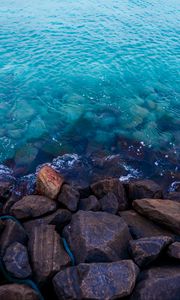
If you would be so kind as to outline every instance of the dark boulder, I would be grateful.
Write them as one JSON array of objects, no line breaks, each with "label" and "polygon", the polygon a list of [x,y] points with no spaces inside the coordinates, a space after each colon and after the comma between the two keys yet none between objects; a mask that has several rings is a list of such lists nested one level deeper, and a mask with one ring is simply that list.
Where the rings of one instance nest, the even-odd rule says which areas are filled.
[{"label": "dark boulder", "polygon": [[159,236],[163,235],[164,236],[169,236],[174,238],[174,234],[170,231],[159,226],[150,220],[144,217],[135,211],[133,210],[127,210],[129,211],[124,211],[119,213],[119,214],[124,220],[128,225],[130,232],[133,238],[136,239],[147,237]]},{"label": "dark boulder", "polygon": [[54,212],[57,208],[57,204],[55,201],[44,196],[36,195],[32,195],[28,196],[25,196],[14,204],[13,205],[10,210],[10,213],[19,219],[30,218],[34,218],[40,216],[41,216],[47,213]]},{"label": "dark boulder", "polygon": [[64,182],[64,178],[51,167],[47,165],[44,165],[39,171],[37,175],[36,184],[36,193],[47,197],[51,199],[56,199],[59,193]]},{"label": "dark boulder", "polygon": [[110,192],[109,193],[99,200],[101,205],[101,210],[105,212],[113,214],[117,214],[119,208],[119,204],[117,198],[114,193]]},{"label": "dark boulder", "polygon": [[126,186],[128,197],[131,201],[133,200],[140,199],[144,198],[159,199],[163,198],[163,193],[162,189],[158,184],[151,180],[138,180],[140,181],[130,182],[126,185]]},{"label": "dark boulder", "polygon": [[8,246],[15,242],[20,242],[18,243],[25,244],[27,241],[27,237],[26,233],[24,229],[20,224],[20,223],[15,221],[11,219],[7,219],[9,220],[4,220],[5,227],[3,231],[0,236],[0,255],[4,256],[4,253]]},{"label": "dark boulder", "polygon": [[79,210],[92,211],[99,211],[101,207],[100,204],[100,203],[96,197],[92,195],[87,198],[81,199],[80,198],[79,205]]},{"label": "dark boulder", "polygon": [[5,201],[11,196],[12,191],[14,182],[10,179],[5,181],[0,181],[0,201],[4,202]]},{"label": "dark boulder", "polygon": [[64,249],[63,243],[59,235],[55,230],[55,225],[40,225],[34,227],[31,232],[29,236],[29,240],[28,247],[30,255],[32,266],[33,271],[36,279],[38,283],[44,284],[48,280],[63,267],[70,265],[70,259],[68,255]]},{"label": "dark boulder", "polygon": [[179,300],[180,290],[180,270],[179,266],[164,266],[160,267],[154,267],[146,271],[141,275],[141,279],[136,286],[130,299],[131,300]]},{"label": "dark boulder", "polygon": [[171,192],[167,195],[167,199],[176,201],[180,203],[180,192]]},{"label": "dark boulder", "polygon": [[55,215],[55,217],[51,220],[49,224],[54,225],[56,225],[56,228],[60,233],[64,227],[69,224],[72,218],[72,216],[71,212],[65,209],[61,209],[60,211],[59,209],[59,213]]},{"label": "dark boulder", "polygon": [[161,253],[169,244],[173,242],[173,241],[170,237],[164,236],[155,236],[157,237],[140,238],[142,239],[134,240],[130,241],[129,247],[130,253],[132,257],[135,262],[140,268],[146,266],[151,263],[158,258]]},{"label": "dark boulder", "polygon": [[61,191],[58,197],[58,202],[64,206],[68,209],[73,212],[77,210],[78,202],[79,202],[80,194],[78,190],[74,187],[70,185],[66,184],[64,184],[61,189]]},{"label": "dark boulder", "polygon": [[39,300],[39,296],[35,290],[26,285],[22,284],[17,284],[13,283],[15,284],[8,284],[0,286],[0,299],[3,300]]},{"label": "dark boulder", "polygon": [[105,263],[79,264],[78,266],[69,268],[59,272],[53,279],[54,288],[59,300],[60,299],[63,300],[70,299],[74,300],[76,299],[83,300],[87,299],[100,300],[108,300],[119,299],[124,297],[130,295],[135,285],[136,279],[139,271],[137,266],[130,260],[126,260],[122,261],[118,261],[113,263]]},{"label": "dark boulder", "polygon": [[31,276],[31,268],[29,262],[27,250],[25,246],[17,242],[16,242],[12,244],[6,249],[5,254],[3,257],[3,261],[6,269],[13,277],[21,279]]},{"label": "dark boulder", "polygon": [[119,210],[124,210],[128,208],[128,202],[123,184],[118,180],[120,179],[113,178],[109,178],[111,179],[107,179],[101,180],[91,185],[91,189],[93,193],[96,197],[100,199],[101,198],[108,194],[110,192],[114,193],[117,198],[119,205]]},{"label": "dark boulder", "polygon": [[128,257],[127,249],[129,240],[132,238],[129,232],[128,227],[122,218],[114,215],[103,212],[79,211],[71,217],[72,219],[70,224],[64,228],[63,232],[63,236],[65,237],[70,248],[75,257],[76,264],[83,262],[108,262],[120,260]]},{"label": "dark boulder", "polygon": [[177,259],[179,259],[180,261],[180,242],[175,242],[171,244],[168,248],[167,254],[171,257]]},{"label": "dark boulder", "polygon": [[152,220],[153,221],[163,225],[168,228],[174,232],[178,234],[180,234],[180,203],[171,200],[151,199],[139,199],[141,200],[137,200],[133,201],[133,206],[136,211]]}]

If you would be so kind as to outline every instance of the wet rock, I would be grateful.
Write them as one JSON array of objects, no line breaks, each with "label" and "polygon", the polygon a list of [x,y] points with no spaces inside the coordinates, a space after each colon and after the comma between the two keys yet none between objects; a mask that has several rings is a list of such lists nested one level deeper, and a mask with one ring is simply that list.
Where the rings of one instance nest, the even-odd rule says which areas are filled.
[{"label": "wet rock", "polygon": [[151,180],[138,180],[140,181],[131,182],[126,185],[128,197],[131,200],[146,198],[160,199],[163,198],[163,193],[161,188],[158,184]]},{"label": "wet rock", "polygon": [[64,228],[63,232],[63,236],[65,237],[70,248],[75,257],[76,264],[83,262],[107,262],[116,261],[128,257],[127,246],[128,248],[128,243],[131,238],[128,228],[126,224],[123,219],[117,216],[103,212],[79,211],[71,217],[72,219],[70,224]]},{"label": "wet rock", "polygon": [[24,229],[19,223],[14,221],[10,219],[4,221],[5,227],[0,237],[0,253],[3,257],[5,251],[9,245],[10,246],[12,243],[17,242],[18,242],[22,244],[25,244],[27,240],[27,236]]},{"label": "wet rock", "polygon": [[167,199],[176,201],[180,203],[180,192],[171,192],[167,195]]},{"label": "wet rock", "polygon": [[79,202],[80,194],[78,190],[74,187],[70,185],[66,184],[64,184],[61,189],[61,191],[58,197],[58,202],[63,205],[68,209],[73,212],[77,210],[78,202]]},{"label": "wet rock", "polygon": [[180,260],[180,242],[175,242],[171,244],[168,248],[168,249],[167,253],[170,257],[175,258]]},{"label": "wet rock", "polygon": [[55,211],[57,207],[57,203],[55,201],[44,196],[34,195],[29,195],[31,196],[26,196],[22,198],[22,199],[18,201],[12,206],[10,210],[11,214],[15,216],[16,218],[21,219],[28,218],[32,218],[36,217]]},{"label": "wet rock", "polygon": [[34,227],[30,233],[28,247],[32,264],[32,268],[36,279],[38,283],[45,283],[49,279],[63,267],[70,265],[70,259],[67,253],[65,252],[62,241],[59,235],[55,230],[55,225],[40,225]]},{"label": "wet rock", "polygon": [[117,198],[114,193],[110,192],[109,193],[99,200],[101,205],[101,210],[107,212],[107,213],[116,214],[118,212],[119,204]]},{"label": "wet rock", "polygon": [[16,242],[12,244],[6,249],[5,254],[3,257],[3,261],[6,269],[13,277],[21,279],[31,276],[31,268],[29,264],[29,262],[27,250],[25,246],[17,242]]},{"label": "wet rock", "polygon": [[132,257],[135,262],[140,268],[146,266],[158,258],[160,254],[169,244],[173,242],[173,241],[170,237],[164,236],[155,236],[157,237],[140,238],[142,239],[134,240],[130,241],[129,249]]},{"label": "wet rock", "polygon": [[151,199],[140,199],[142,200],[137,200],[133,201],[133,206],[135,210],[157,223],[161,224],[170,229],[174,232],[178,234],[180,234],[180,203],[173,201],[169,200]]},{"label": "wet rock", "polygon": [[62,185],[64,181],[63,177],[52,168],[51,167],[46,165],[40,169],[37,175],[36,188],[36,193],[47,197],[52,199],[56,199],[60,191]]},{"label": "wet rock", "polygon": [[0,181],[0,201],[6,201],[10,196],[12,191],[13,185],[13,184],[12,180],[7,180],[9,181]]},{"label": "wet rock", "polygon": [[53,283],[58,299],[74,299],[85,300],[83,299],[105,300],[118,299],[130,295],[135,285],[136,279],[139,271],[137,266],[130,260],[125,260],[123,261],[119,261],[112,263],[101,263],[81,264],[75,267],[68,268],[64,270],[59,272],[53,279]]},{"label": "wet rock", "polygon": [[65,209],[61,209],[57,215],[56,213],[56,215],[49,224],[56,225],[56,228],[60,233],[64,227],[68,224],[69,224],[72,218],[72,216],[71,212]]},{"label": "wet rock", "polygon": [[21,284],[17,284],[13,283],[15,284],[8,284],[0,286],[0,299],[3,300],[39,300],[39,296],[36,291],[29,287],[29,286]]},{"label": "wet rock", "polygon": [[80,198],[79,205],[79,210],[83,210],[88,211],[93,210],[91,211],[96,211],[100,210],[101,207],[99,202],[97,198],[94,196],[92,195],[87,198],[81,199]]},{"label": "wet rock", "polygon": [[[58,210],[51,214],[46,216],[44,216],[40,218],[35,219],[26,221],[23,224],[23,225],[28,235],[28,237],[33,229],[34,231],[34,227],[42,225],[46,225],[51,224],[51,222],[57,215],[63,213],[61,212],[65,210],[63,209],[58,209]],[[65,211],[67,211],[66,209]]]},{"label": "wet rock", "polygon": [[179,266],[164,266],[160,267],[155,267],[145,271],[141,277],[141,279],[136,286],[130,299],[131,300],[179,300],[180,290],[180,270]]},{"label": "wet rock", "polygon": [[114,193],[119,203],[119,210],[124,210],[128,208],[128,202],[123,184],[117,179],[113,178],[109,178],[111,179],[107,179],[101,180],[91,185],[91,189],[93,193],[96,197],[100,199],[101,198],[108,194],[110,192]]},{"label": "wet rock", "polygon": [[128,225],[130,232],[133,238],[136,239],[147,237],[160,236],[160,235],[167,236],[174,238],[174,234],[170,231],[163,228],[154,223],[150,220],[137,213],[136,211],[132,210],[127,210],[129,211],[124,211],[119,213],[119,214],[124,220]]}]

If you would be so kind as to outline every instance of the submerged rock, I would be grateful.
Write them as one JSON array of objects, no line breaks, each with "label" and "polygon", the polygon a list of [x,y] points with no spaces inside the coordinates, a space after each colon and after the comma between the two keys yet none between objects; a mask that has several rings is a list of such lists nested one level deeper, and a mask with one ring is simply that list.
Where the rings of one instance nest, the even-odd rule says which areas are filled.
[{"label": "submerged rock", "polygon": [[15,284],[8,284],[0,286],[0,299],[3,300],[39,300],[39,296],[35,290],[24,284],[19,284],[13,283]]},{"label": "submerged rock", "polygon": [[122,298],[129,295],[132,291],[135,285],[136,279],[139,271],[137,266],[130,260],[125,260],[123,261],[119,261],[112,263],[102,263],[80,264],[78,266],[69,268],[59,272],[53,279],[54,287],[59,300],[60,299],[64,300],[69,299],[76,299],[83,300],[87,299],[102,300],[110,300]]},{"label": "submerged rock", "polygon": [[36,195],[29,195],[31,196],[26,196],[22,198],[22,199],[18,201],[11,207],[10,212],[13,215],[18,219],[31,218],[37,217],[54,211],[57,209],[57,204],[55,201],[44,196]]},{"label": "submerged rock", "polygon": [[128,243],[131,238],[128,228],[126,224],[123,219],[117,216],[103,212],[79,211],[71,217],[72,219],[70,224],[64,228],[63,232],[63,236],[65,237],[70,248],[75,257],[76,264],[83,262],[106,262],[117,261],[128,257],[127,246],[128,248]]},{"label": "submerged rock", "polygon": [[170,266],[172,265],[168,266],[154,267],[146,271],[141,275],[141,279],[136,286],[130,299],[131,300],[179,300],[180,290],[180,270],[179,266]]},{"label": "submerged rock", "polygon": [[138,212],[152,220],[167,227],[173,231],[178,234],[180,234],[180,203],[173,201],[169,200],[151,199],[140,199],[142,200],[137,200],[133,201],[133,206]]},{"label": "submerged rock", "polygon": [[27,250],[25,246],[17,242],[16,242],[12,244],[6,249],[5,254],[3,257],[3,261],[6,269],[13,277],[21,279],[31,276],[31,268],[29,262]]},{"label": "submerged rock", "polygon": [[61,189],[61,191],[58,197],[58,202],[63,205],[68,209],[71,211],[76,211],[77,209],[78,204],[80,196],[80,194],[78,190],[74,187],[70,185],[66,184],[64,184]]},{"label": "submerged rock", "polygon": [[64,181],[63,177],[52,168],[50,166],[46,165],[40,169],[37,175],[36,188],[37,195],[38,194],[43,195],[49,197],[47,198],[56,199],[59,193],[61,188]]},{"label": "submerged rock", "polygon": [[64,248],[62,241],[59,235],[55,230],[55,225],[40,225],[33,227],[29,236],[29,241],[28,246],[31,260],[32,264],[32,268],[36,279],[38,283],[45,283],[49,279],[63,267],[70,265],[70,259]]},{"label": "submerged rock", "polygon": [[142,239],[134,240],[130,241],[130,245],[129,249],[132,257],[136,264],[140,267],[144,267],[146,266],[158,258],[163,249],[173,242],[173,241],[170,237],[164,236],[155,236],[157,237],[140,238]]},{"label": "submerged rock", "polygon": [[96,197],[100,199],[101,198],[108,194],[110,192],[114,193],[117,198],[119,205],[119,210],[124,210],[128,208],[128,202],[123,184],[117,179],[113,178],[109,178],[111,179],[107,179],[101,180],[91,185],[91,189],[93,193]]}]

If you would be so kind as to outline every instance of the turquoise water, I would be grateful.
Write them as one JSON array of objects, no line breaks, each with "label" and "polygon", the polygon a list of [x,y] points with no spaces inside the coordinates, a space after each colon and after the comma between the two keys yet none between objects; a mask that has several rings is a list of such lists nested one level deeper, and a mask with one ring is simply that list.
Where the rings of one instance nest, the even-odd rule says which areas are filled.
[{"label": "turquoise water", "polygon": [[179,0],[122,0],[25,0],[0,0],[0,159],[0,163],[14,158],[16,162],[24,163],[35,159],[40,150],[54,157],[66,153],[87,153],[95,149],[105,149],[110,152],[117,143],[118,139],[124,138],[133,142],[138,141],[155,151],[173,151],[176,156],[180,142],[179,122],[178,118],[180,102],[180,76],[179,72],[180,60],[179,41],[180,19]]}]

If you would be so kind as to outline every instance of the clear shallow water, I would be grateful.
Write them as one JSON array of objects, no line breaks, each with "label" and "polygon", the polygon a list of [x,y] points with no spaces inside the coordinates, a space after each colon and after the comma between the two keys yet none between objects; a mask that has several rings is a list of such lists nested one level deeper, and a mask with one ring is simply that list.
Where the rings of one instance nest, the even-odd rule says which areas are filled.
[{"label": "clear shallow water", "polygon": [[173,168],[177,165],[175,159],[178,155],[180,134],[178,117],[180,102],[180,76],[179,71],[180,59],[179,44],[180,14],[178,0],[131,0],[127,1],[111,0],[101,1],[89,0],[25,0],[1,0],[0,5],[0,124],[0,163],[12,159],[19,165],[34,161],[37,157],[41,156],[40,161],[46,160],[48,155],[54,157],[61,154],[70,153],[86,154],[98,149],[105,149],[106,153],[113,152],[121,153],[122,149],[119,145],[119,140],[139,141],[154,151],[163,152],[164,158],[170,152],[174,156]]}]

